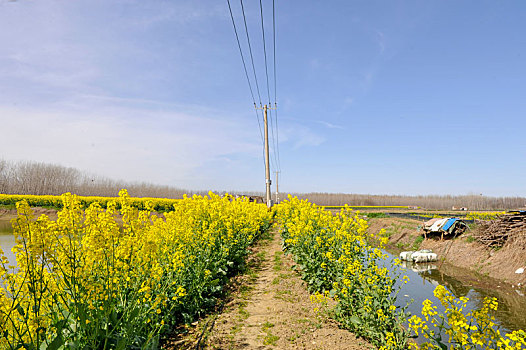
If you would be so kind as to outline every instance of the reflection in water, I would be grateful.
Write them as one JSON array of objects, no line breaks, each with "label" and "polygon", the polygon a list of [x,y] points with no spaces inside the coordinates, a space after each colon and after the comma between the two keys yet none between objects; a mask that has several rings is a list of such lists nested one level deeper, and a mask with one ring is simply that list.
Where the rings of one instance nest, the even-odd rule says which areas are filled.
[{"label": "reflection in water", "polygon": [[526,317],[523,316],[526,309],[526,300],[521,291],[492,279],[481,277],[477,279],[461,280],[448,274],[449,266],[439,270],[433,270],[421,274],[422,278],[429,280],[435,281],[445,286],[457,297],[465,296],[469,298],[477,307],[481,307],[484,297],[496,297],[500,305],[495,313],[495,317],[504,328],[511,330],[526,329]]},{"label": "reflection in water", "polygon": [[12,251],[10,250],[14,247],[15,243],[15,236],[11,234],[9,235],[0,235],[0,246],[10,264],[16,264],[16,260],[14,255]]},{"label": "reflection in water", "polygon": [[413,271],[414,272],[426,272],[432,270],[437,269],[437,266],[433,263],[416,263],[404,261],[401,261],[401,266],[405,269],[409,269]]},{"label": "reflection in water", "polygon": [[6,219],[0,218],[0,235],[2,235],[9,234],[13,232],[12,224],[11,224],[10,220]]},{"label": "reflection in water", "polygon": [[[406,263],[401,265],[410,279],[407,284],[403,285],[399,297],[398,304],[403,307],[410,298],[415,300],[408,309],[412,314],[421,315],[422,302],[426,299],[430,299],[438,308],[439,313],[445,311],[438,299],[434,297],[433,292],[437,285],[443,285],[457,297],[467,297],[471,300],[468,303],[466,313],[475,308],[480,308],[485,297],[496,297],[499,304],[498,310],[494,315],[497,321],[501,326],[501,333],[521,329],[526,329],[526,318],[523,314],[526,310],[526,297],[521,296],[522,292],[495,280],[478,275],[465,269],[459,268],[444,264],[437,268],[436,264],[420,264]],[[393,256],[389,254],[389,260],[393,261]]]},{"label": "reflection in water", "polygon": [[15,244],[15,238],[13,234],[13,228],[11,222],[12,216],[5,216],[1,215],[0,218],[0,247],[4,253],[5,256],[7,257],[10,264],[15,264],[16,262],[14,255],[11,250]]}]

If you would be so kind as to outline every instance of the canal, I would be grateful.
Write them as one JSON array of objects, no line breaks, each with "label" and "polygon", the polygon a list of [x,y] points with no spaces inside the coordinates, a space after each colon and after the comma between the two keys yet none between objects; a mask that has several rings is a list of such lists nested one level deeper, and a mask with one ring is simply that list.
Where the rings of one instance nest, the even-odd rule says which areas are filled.
[{"label": "canal", "polygon": [[[526,329],[526,318],[523,314],[526,310],[526,299],[523,289],[478,274],[469,270],[438,262],[424,264],[402,263],[402,272],[411,279],[407,284],[399,283],[401,290],[397,300],[397,306],[405,306],[409,300],[413,300],[408,309],[412,314],[421,316],[422,302],[427,299],[431,300],[437,307],[437,311],[443,312],[444,308],[433,294],[434,289],[439,285],[445,286],[456,298],[467,297],[469,301],[464,313],[480,308],[485,297],[495,297],[498,302],[498,309],[494,314],[496,321],[501,327],[501,334],[520,329]],[[398,256],[397,252],[391,252],[397,255],[389,253],[387,261],[391,262]]]}]

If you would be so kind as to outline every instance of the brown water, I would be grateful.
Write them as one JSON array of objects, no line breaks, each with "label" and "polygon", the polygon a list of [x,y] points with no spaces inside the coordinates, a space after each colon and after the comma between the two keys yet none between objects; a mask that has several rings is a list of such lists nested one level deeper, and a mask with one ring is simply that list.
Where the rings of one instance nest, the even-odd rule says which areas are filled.
[{"label": "brown water", "polygon": [[15,238],[13,235],[13,229],[10,220],[13,218],[10,216],[0,216],[0,248],[3,250],[4,254],[8,259],[11,264],[15,264],[15,259],[14,255],[11,250],[15,243]]},{"label": "brown water", "polygon": [[9,219],[5,219],[2,217],[0,217],[0,235],[12,234],[13,230],[10,220],[10,217]]},{"label": "brown water", "polygon": [[14,235],[10,234],[7,235],[3,234],[5,235],[0,235],[0,247],[4,253],[4,254],[7,258],[10,264],[16,264],[16,260],[14,255],[12,251],[10,250],[14,247],[15,243],[15,239]]}]

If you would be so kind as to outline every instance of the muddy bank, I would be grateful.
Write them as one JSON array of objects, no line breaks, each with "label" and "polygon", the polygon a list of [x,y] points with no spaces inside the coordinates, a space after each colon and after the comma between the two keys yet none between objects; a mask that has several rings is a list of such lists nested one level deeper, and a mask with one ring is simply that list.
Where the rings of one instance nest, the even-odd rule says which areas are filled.
[{"label": "muddy bank", "polygon": [[[31,209],[33,210],[33,214],[37,217],[43,214],[47,215],[51,218],[56,217],[57,210],[56,209],[52,209],[39,207],[32,207]],[[0,218],[5,218],[9,217],[13,218],[16,217],[17,213],[16,209],[8,208],[0,208]]]},{"label": "muddy bank", "polygon": [[[17,213],[16,209],[8,208],[0,208],[0,235],[11,235],[13,231],[11,220],[17,217]],[[42,215],[47,215],[50,219],[55,220],[57,219],[57,210],[37,207],[32,208],[34,217],[36,219]]]},{"label": "muddy bank", "polygon": [[526,250],[518,246],[511,244],[506,245],[500,249],[491,249],[473,240],[471,230],[454,239],[442,240],[438,237],[423,238],[422,231],[418,229],[422,222],[410,219],[388,218],[370,218],[369,223],[371,233],[384,228],[389,236],[389,243],[393,248],[401,250],[424,249],[430,249],[437,253],[440,260],[439,264],[445,262],[449,265],[466,269],[472,272],[498,280],[511,285],[526,285],[526,273],[518,274],[514,272],[521,267],[526,267]]}]

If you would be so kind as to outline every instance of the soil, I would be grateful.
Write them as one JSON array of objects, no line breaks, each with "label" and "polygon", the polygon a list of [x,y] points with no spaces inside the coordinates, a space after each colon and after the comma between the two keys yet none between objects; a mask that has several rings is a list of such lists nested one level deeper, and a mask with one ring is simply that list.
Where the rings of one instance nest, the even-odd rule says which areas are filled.
[{"label": "soil", "polygon": [[[57,210],[55,209],[51,209],[39,207],[32,207],[33,215],[37,218],[41,215],[46,215],[52,219],[56,219],[57,215]],[[0,219],[5,220],[14,218],[18,215],[16,209],[6,208],[0,208]]]},{"label": "soil", "polygon": [[245,275],[238,278],[234,289],[221,312],[199,322],[193,331],[194,335],[181,340],[174,340],[169,348],[246,349],[375,349],[372,345],[345,330],[339,328],[337,323],[329,318],[324,308],[311,302],[309,294],[297,272],[292,269],[294,264],[289,256],[283,254],[278,233],[273,233],[270,239],[256,247],[251,256],[251,269]]},{"label": "soil", "polygon": [[422,249],[429,249],[438,254],[439,258],[449,264],[470,270],[484,276],[488,276],[503,282],[515,285],[526,285],[526,273],[518,274],[514,272],[521,267],[526,267],[526,250],[520,246],[509,244],[498,250],[489,248],[473,240],[469,231],[460,236],[453,239],[446,239],[442,240],[438,237],[429,237],[420,242],[423,232],[417,228],[423,223],[417,220],[393,218],[369,218],[370,232],[378,232],[381,228],[385,229],[389,235],[389,244],[394,247],[405,250]]},{"label": "soil", "polygon": [[[17,217],[17,213],[16,209],[8,208],[0,208],[0,235],[12,234],[13,230],[11,220]],[[32,208],[35,218],[38,218],[40,215],[45,214],[53,220],[56,220],[57,216],[57,211],[53,209],[49,209],[37,207]]]}]

